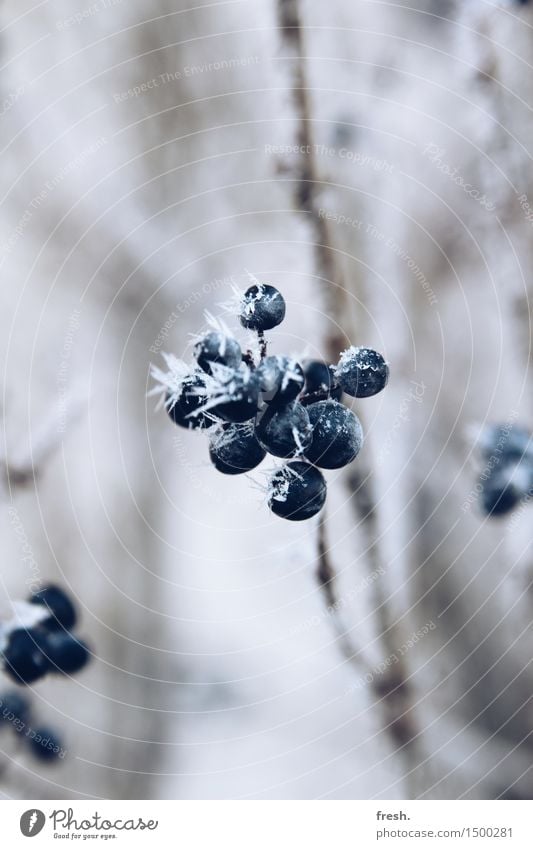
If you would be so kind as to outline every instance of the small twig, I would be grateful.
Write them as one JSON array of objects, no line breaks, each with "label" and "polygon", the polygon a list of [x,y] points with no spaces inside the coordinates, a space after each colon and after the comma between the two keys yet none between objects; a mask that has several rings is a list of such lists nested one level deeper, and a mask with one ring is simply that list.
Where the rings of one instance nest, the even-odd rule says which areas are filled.
[{"label": "small twig", "polygon": [[335,580],[336,576],[329,555],[329,551],[327,545],[326,518],[325,509],[320,516],[318,530],[318,562],[317,575],[318,581],[324,593],[328,607],[334,607],[337,602],[335,588]]},{"label": "small twig", "polygon": [[325,511],[320,516],[318,528],[318,560],[316,574],[319,585],[322,590],[328,609],[332,615],[331,619],[337,635],[337,642],[345,658],[366,674],[371,666],[365,662],[362,655],[362,650],[355,647],[353,640],[344,627],[339,614],[341,606],[336,590],[336,574],[330,556],[327,540],[327,523]]},{"label": "small twig", "polygon": [[[316,159],[312,128],[312,112],[306,68],[306,54],[300,8],[300,0],[278,0],[278,17],[280,30],[285,44],[293,59],[292,66],[293,78],[292,93],[295,109],[299,120],[298,143],[303,153],[299,159],[296,207],[310,218],[315,234],[314,240],[317,265],[324,284],[326,311],[336,326],[327,336],[328,359],[333,362],[346,344],[345,336],[338,328],[346,321],[347,303],[345,275],[336,250],[327,218],[320,214],[319,188],[323,183]],[[409,709],[410,689],[407,684],[405,666],[401,664],[377,679],[372,677],[373,691],[384,706],[386,722],[384,726],[390,734],[393,742],[406,759],[407,775],[413,775],[419,762],[413,740],[412,713]],[[369,486],[364,485],[356,474],[348,478],[356,514],[366,538],[367,557],[371,568],[381,568],[377,542],[378,534],[375,507]],[[392,621],[386,595],[376,586],[376,605],[381,641],[387,656],[395,655],[395,638],[401,646],[397,629]],[[318,577],[329,606],[335,597],[334,573],[325,541],[325,523],[319,529],[319,554]],[[334,621],[339,637],[340,645],[346,657],[353,662],[361,663],[361,653],[355,649],[345,630],[339,627],[339,617],[335,616]],[[336,612],[339,606],[334,601],[333,607]]]},{"label": "small twig", "polygon": [[242,356],[243,362],[253,371],[255,370],[256,366],[253,355],[251,350],[248,349]]},{"label": "small twig", "polygon": [[332,383],[329,389],[319,390],[315,392],[301,395],[298,399],[301,404],[305,406],[321,401],[330,399],[332,395],[340,386],[338,383]]},{"label": "small twig", "polygon": [[[401,749],[408,763],[409,769],[407,774],[412,777],[419,761],[419,755],[415,738],[417,734],[414,724],[414,717],[411,707],[411,688],[408,682],[408,672],[402,657],[397,656],[397,647],[403,643],[398,627],[392,616],[382,582],[376,580],[372,585],[374,596],[374,611],[378,621],[380,638],[385,650],[387,657],[398,657],[397,662],[374,685],[375,695],[384,700],[388,718],[388,729],[396,746]],[[352,497],[352,503],[366,543],[366,551],[371,571],[382,569],[377,543],[378,533],[376,508],[369,479],[354,471],[347,478],[347,484]]]},{"label": "small twig", "polygon": [[328,336],[328,359],[335,362],[340,350],[346,347],[346,338],[338,327],[345,312],[345,295],[346,289],[343,270],[341,269],[330,232],[330,222],[320,212],[321,203],[318,194],[322,181],[316,162],[312,118],[312,111],[309,94],[310,89],[306,73],[306,54],[298,0],[278,0],[278,21],[285,43],[293,58],[292,68],[293,76],[292,96],[299,121],[297,142],[300,150],[305,151],[298,160],[296,200],[296,207],[309,216],[315,233],[314,245],[317,264],[324,284],[325,312],[336,321],[336,328]]},{"label": "small twig", "polygon": [[[415,732],[409,707],[410,701],[410,691],[403,666],[397,664],[377,675],[369,662],[365,660],[363,651],[355,646],[351,634],[343,627],[340,615],[341,604],[336,592],[336,574],[331,560],[327,543],[326,526],[326,517],[322,515],[318,530],[318,550],[317,579],[322,590],[329,610],[332,614],[331,620],[337,633],[337,643],[347,661],[356,666],[359,672],[365,676],[376,701],[380,705],[383,712],[383,727],[390,735],[395,748],[406,757],[409,775],[413,774],[419,759],[415,757]],[[391,655],[397,656],[396,652],[391,649]]]},{"label": "small twig", "polygon": [[268,351],[268,343],[265,337],[264,331],[259,330],[261,331],[257,331],[260,349],[260,359],[262,363],[266,359]]}]

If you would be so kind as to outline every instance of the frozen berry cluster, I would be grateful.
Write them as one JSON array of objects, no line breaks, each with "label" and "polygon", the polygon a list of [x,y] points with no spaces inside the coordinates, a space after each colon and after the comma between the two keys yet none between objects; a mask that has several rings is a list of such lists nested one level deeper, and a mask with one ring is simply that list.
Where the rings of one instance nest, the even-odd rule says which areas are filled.
[{"label": "frozen berry cluster", "polygon": [[240,296],[237,311],[241,326],[257,335],[255,357],[252,350],[245,350],[222,323],[211,319],[212,329],[197,339],[194,349],[195,364],[192,368],[170,355],[165,356],[169,370],[152,369],[158,385],[154,391],[162,393],[164,406],[175,424],[188,429],[207,431],[210,460],[217,470],[228,475],[247,473],[256,468],[268,454],[287,461],[270,475],[268,486],[268,504],[273,513],[282,518],[297,521],[309,519],[321,510],[326,500],[327,488],[321,469],[338,469],[350,463],[357,457],[363,443],[363,431],[357,415],[341,402],[343,393],[356,398],[370,397],[381,391],[388,383],[389,369],[382,355],[367,347],[351,347],[343,353],[335,366],[316,360],[302,364],[290,356],[268,354],[265,332],[279,325],[285,317],[286,303],[281,293],[273,286],[256,282]]},{"label": "frozen berry cluster", "polygon": [[[88,646],[74,634],[73,630],[77,623],[77,612],[69,596],[59,587],[50,585],[33,594],[24,605],[24,621],[35,620],[35,623],[22,628],[16,619],[10,628],[4,629],[4,636],[0,654],[4,671],[16,684],[29,685],[49,674],[72,675],[84,668],[90,659],[90,652]],[[35,614],[31,607],[35,605]]]},{"label": "frozen berry cluster", "polygon": [[34,713],[31,701],[27,695],[20,691],[10,690],[0,694],[0,731],[9,728],[27,748],[30,754],[38,760],[48,763],[53,762],[60,758],[64,757],[64,751],[61,740],[55,731],[46,726],[35,724]]}]

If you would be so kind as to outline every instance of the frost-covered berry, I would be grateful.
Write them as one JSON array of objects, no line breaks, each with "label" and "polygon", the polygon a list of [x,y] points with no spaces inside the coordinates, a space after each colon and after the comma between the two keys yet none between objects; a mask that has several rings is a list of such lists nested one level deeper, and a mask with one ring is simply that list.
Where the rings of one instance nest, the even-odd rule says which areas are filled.
[{"label": "frost-covered berry", "polygon": [[19,684],[30,684],[45,676],[49,671],[49,664],[40,647],[40,635],[37,629],[21,629],[11,632],[7,647],[3,650],[4,669],[7,675]]},{"label": "frost-covered berry", "polygon": [[256,370],[256,375],[260,385],[262,401],[268,404],[285,404],[297,398],[304,386],[305,381],[303,369],[297,361],[287,356],[270,356],[265,359]]},{"label": "frost-covered berry", "polygon": [[533,462],[533,441],[529,432],[524,428],[508,424],[491,424],[484,426],[477,443],[477,447],[482,457],[487,460],[496,460],[500,462],[515,462],[526,458]]},{"label": "frost-covered berry", "polygon": [[174,423],[187,429],[195,429],[208,426],[212,423],[201,411],[207,400],[206,382],[202,375],[192,374],[181,382],[179,390],[175,393],[167,392],[165,406],[170,417]]},{"label": "frost-covered berry", "polygon": [[489,516],[498,516],[503,515],[513,510],[525,496],[531,493],[533,488],[533,475],[527,464],[513,464],[503,463],[495,466],[485,480],[480,481],[483,487],[480,498],[482,512]]},{"label": "frost-covered berry", "polygon": [[241,424],[224,424],[211,435],[209,452],[211,460],[218,471],[228,475],[236,475],[246,473],[257,467],[266,456],[266,452],[255,438],[253,422]]},{"label": "frost-covered berry", "polygon": [[13,727],[17,728],[21,723],[24,727],[28,723],[31,713],[31,706],[29,700],[21,693],[13,690],[0,694],[0,723],[11,724],[16,723]]},{"label": "frost-covered berry", "polygon": [[320,360],[312,360],[304,364],[305,384],[305,394],[327,393],[333,400],[340,400],[342,396],[342,389],[336,380],[334,367]]},{"label": "frost-covered berry", "polygon": [[213,364],[213,378],[209,385],[209,401],[205,409],[227,422],[240,423],[248,421],[255,417],[259,408],[259,383],[254,372],[243,363],[237,371],[217,364]]},{"label": "frost-covered berry", "polygon": [[280,408],[271,408],[257,418],[255,430],[256,436],[263,448],[271,454],[278,457],[288,458],[304,452],[311,442],[312,436],[312,430],[307,409],[297,401]]},{"label": "frost-covered berry", "polygon": [[261,332],[269,330],[279,325],[285,317],[286,305],[281,293],[273,286],[266,284],[257,284],[250,287],[244,294],[240,303],[239,316],[242,326],[248,329]]},{"label": "frost-covered berry", "polygon": [[66,674],[73,674],[78,672],[86,666],[90,658],[90,653],[87,645],[72,634],[64,631],[42,633],[38,638],[40,649],[45,657],[51,672]]},{"label": "frost-covered berry", "polygon": [[54,762],[61,756],[64,751],[62,741],[54,730],[47,727],[40,727],[36,729],[32,729],[32,733],[28,738],[29,751],[37,760],[48,763]]},{"label": "frost-covered berry", "polygon": [[360,421],[353,411],[336,401],[328,400],[308,405],[307,410],[313,431],[311,444],[306,450],[305,455],[307,460],[319,467],[329,469],[336,469],[345,466],[354,460],[362,447],[363,433]]},{"label": "frost-covered berry", "polygon": [[50,613],[50,618],[43,621],[40,625],[52,629],[56,628],[70,630],[75,626],[77,620],[77,616],[75,608],[72,602],[65,592],[59,587],[51,585],[38,591],[29,598],[30,603],[46,607]]},{"label": "frost-covered berry", "polygon": [[291,461],[275,472],[270,481],[269,490],[269,507],[275,515],[293,521],[304,521],[316,515],[323,508],[327,494],[327,487],[322,473],[316,468],[308,463],[301,461]]},{"label": "frost-covered berry", "polygon": [[352,346],[343,353],[335,370],[335,374],[343,390],[350,396],[360,398],[373,396],[381,391],[387,384],[389,377],[389,368],[382,355],[371,348]]},{"label": "frost-covered berry", "polygon": [[198,341],[194,348],[194,355],[199,367],[208,374],[212,373],[212,363],[218,363],[233,368],[238,368],[242,359],[242,353],[240,345],[236,339],[218,330],[214,330],[209,332]]}]

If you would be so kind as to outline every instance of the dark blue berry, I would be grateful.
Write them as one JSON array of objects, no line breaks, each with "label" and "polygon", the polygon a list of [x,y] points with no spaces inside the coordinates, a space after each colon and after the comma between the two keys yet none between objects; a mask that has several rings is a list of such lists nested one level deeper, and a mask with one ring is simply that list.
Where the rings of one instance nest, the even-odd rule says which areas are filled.
[{"label": "dark blue berry", "polygon": [[251,285],[245,293],[241,301],[239,313],[240,322],[245,328],[261,332],[269,330],[279,325],[284,320],[286,309],[285,302],[280,292],[273,286],[267,284]]},{"label": "dark blue berry", "polygon": [[259,408],[259,383],[255,374],[244,364],[237,371],[219,366],[215,368],[215,375],[211,392],[211,400],[213,404],[211,412],[225,421],[235,423],[242,423],[255,418]]},{"label": "dark blue berry", "polygon": [[275,515],[293,521],[304,521],[316,515],[323,508],[327,494],[327,487],[323,476],[319,470],[306,462],[298,461],[291,461],[282,468],[275,472],[270,482],[269,493],[269,507]]},{"label": "dark blue berry", "polygon": [[325,393],[333,399],[340,400],[342,396],[342,389],[336,380],[334,367],[322,361],[317,360],[313,360],[304,364],[305,384],[305,395],[310,394]]},{"label": "dark blue berry", "polygon": [[359,420],[353,411],[336,401],[328,400],[309,405],[307,409],[313,432],[311,445],[307,449],[305,453],[306,459],[318,467],[329,469],[337,469],[345,466],[354,460],[360,451],[363,440],[363,431]]},{"label": "dark blue berry", "polygon": [[62,754],[63,750],[62,741],[53,730],[47,727],[39,727],[41,728],[31,730],[31,734],[28,737],[28,745],[30,752],[37,760],[48,763],[58,760]]},{"label": "dark blue berry", "polygon": [[507,481],[499,480],[494,480],[484,486],[481,496],[481,501],[482,511],[489,516],[501,516],[513,510],[520,503],[520,496],[511,485]]},{"label": "dark blue berry", "polygon": [[480,481],[483,487],[481,494],[481,509],[487,516],[498,516],[503,515],[513,510],[525,496],[532,494],[533,490],[533,474],[528,464],[522,463],[516,464],[503,463],[495,465],[489,474],[485,473]]},{"label": "dark blue berry", "polygon": [[297,401],[291,403],[284,407],[267,408],[264,413],[259,415],[256,421],[255,433],[258,440],[264,449],[274,456],[286,458],[301,454],[311,444],[312,432],[309,416],[305,407]]},{"label": "dark blue berry", "polygon": [[205,405],[207,398],[206,382],[201,375],[192,375],[183,380],[177,394],[167,393],[165,406],[170,417],[175,424],[186,429],[195,429],[209,426],[211,422],[200,409]]},{"label": "dark blue berry", "polygon": [[43,632],[38,639],[41,650],[46,659],[51,672],[66,674],[73,674],[78,672],[86,666],[90,659],[90,652],[86,644],[69,632],[61,631]]},{"label": "dark blue berry", "polygon": [[481,456],[488,461],[496,462],[516,462],[526,458],[533,463],[533,443],[529,431],[524,428],[509,424],[490,424],[484,427],[477,444]]},{"label": "dark blue berry", "polygon": [[350,396],[360,398],[373,396],[381,391],[387,384],[389,377],[389,368],[382,355],[370,348],[352,346],[343,353],[335,370],[335,374],[343,390]]},{"label": "dark blue berry", "polygon": [[28,722],[31,715],[31,707],[30,702],[26,696],[16,691],[8,691],[0,695],[0,724],[12,724],[17,730],[21,723],[24,727]]},{"label": "dark blue berry", "polygon": [[194,355],[200,368],[208,374],[212,374],[212,363],[218,363],[233,368],[238,368],[242,359],[242,353],[241,348],[236,339],[220,331],[214,330],[205,335],[202,339],[197,342],[194,349]]},{"label": "dark blue berry", "polygon": [[3,653],[5,673],[19,684],[30,684],[45,676],[49,671],[49,665],[40,648],[40,632],[36,629],[17,629],[11,633],[8,644]]},{"label": "dark blue berry", "polygon": [[51,585],[40,590],[30,597],[29,600],[32,604],[41,605],[47,608],[50,614],[50,618],[45,620],[41,623],[41,627],[54,628],[70,630],[75,626],[77,619],[76,609],[67,594],[59,587]]},{"label": "dark blue berry", "polygon": [[259,381],[261,392],[261,398],[264,403],[271,405],[285,404],[297,398],[304,386],[305,381],[303,369],[296,360],[286,356],[269,356],[259,366],[256,372],[256,376]]},{"label": "dark blue berry", "polygon": [[248,472],[257,467],[262,461],[266,455],[266,451],[262,448],[255,437],[253,423],[227,424],[220,427],[210,438],[210,457],[217,470],[224,474],[231,475],[236,475]]}]

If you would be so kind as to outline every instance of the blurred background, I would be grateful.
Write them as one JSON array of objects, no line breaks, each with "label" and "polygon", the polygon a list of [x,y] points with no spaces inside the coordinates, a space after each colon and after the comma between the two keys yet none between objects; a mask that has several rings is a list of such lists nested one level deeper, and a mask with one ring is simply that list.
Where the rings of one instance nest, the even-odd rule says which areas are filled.
[{"label": "blurred background", "polygon": [[[510,516],[488,519],[479,507],[476,435],[486,422],[532,425],[529,299],[533,246],[532,91],[533,13],[529,4],[446,0],[332,0],[326,5],[298,0],[226,0],[188,4],[134,0],[9,0],[0,6],[1,96],[0,218],[2,411],[1,616],[36,584],[54,580],[76,597],[94,661],[79,677],[33,684],[34,710],[61,734],[67,755],[54,766],[39,765],[1,733],[3,798],[345,799],[350,798],[532,798],[532,508],[524,504]],[[161,366],[163,350],[190,357],[193,333],[205,327],[204,309],[219,316],[235,285],[246,286],[248,271],[280,287],[287,301],[287,321],[271,334],[271,351],[332,358],[350,343],[374,346],[391,362],[391,380],[386,392],[354,407],[365,425],[365,449],[350,471],[329,473],[325,565],[317,520],[293,525],[270,515],[260,486],[213,472],[203,437],[174,427],[148,396],[151,363]],[[329,596],[317,577],[322,567],[336,574]]]}]

